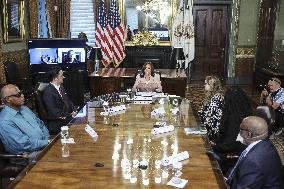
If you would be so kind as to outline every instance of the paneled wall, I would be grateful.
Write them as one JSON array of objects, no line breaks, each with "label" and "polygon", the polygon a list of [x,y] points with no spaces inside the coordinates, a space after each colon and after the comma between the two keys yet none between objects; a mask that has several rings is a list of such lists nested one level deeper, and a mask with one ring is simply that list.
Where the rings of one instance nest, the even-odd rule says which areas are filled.
[{"label": "paneled wall", "polygon": [[252,83],[252,78],[254,71],[255,53],[255,47],[253,46],[249,47],[248,46],[244,47],[239,47],[238,46],[236,55],[235,72],[235,76],[234,83],[237,84],[248,84]]}]

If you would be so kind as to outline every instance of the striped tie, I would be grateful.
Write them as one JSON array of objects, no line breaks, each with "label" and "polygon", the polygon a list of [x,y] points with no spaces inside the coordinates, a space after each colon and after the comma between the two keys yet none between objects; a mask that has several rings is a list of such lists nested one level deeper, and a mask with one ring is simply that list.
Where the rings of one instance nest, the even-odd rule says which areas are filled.
[{"label": "striped tie", "polygon": [[241,154],[237,162],[231,172],[229,176],[228,177],[227,181],[226,181],[229,186],[231,182],[233,177],[234,177],[235,173],[235,171],[238,165],[246,154],[247,152],[245,149]]}]

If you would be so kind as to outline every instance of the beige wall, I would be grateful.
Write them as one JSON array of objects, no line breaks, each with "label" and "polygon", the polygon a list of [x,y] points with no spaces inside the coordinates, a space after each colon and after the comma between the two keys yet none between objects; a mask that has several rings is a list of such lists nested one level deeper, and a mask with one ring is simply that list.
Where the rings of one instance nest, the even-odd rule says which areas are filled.
[{"label": "beige wall", "polygon": [[254,46],[256,45],[257,37],[258,19],[259,11],[259,0],[241,0],[240,11],[239,29],[238,44],[240,46]]}]

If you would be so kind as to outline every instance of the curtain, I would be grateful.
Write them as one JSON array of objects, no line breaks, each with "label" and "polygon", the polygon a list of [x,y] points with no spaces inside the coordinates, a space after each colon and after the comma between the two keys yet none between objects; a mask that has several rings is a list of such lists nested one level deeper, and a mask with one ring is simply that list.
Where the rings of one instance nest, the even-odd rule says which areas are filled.
[{"label": "curtain", "polygon": [[30,33],[30,37],[33,38],[37,38],[38,36],[38,9],[39,11],[38,6],[38,0],[29,0],[29,17]]},{"label": "curtain", "polygon": [[3,45],[3,41],[1,36],[0,39],[0,84],[2,84],[6,82],[5,77],[4,71],[3,58],[2,51]]},{"label": "curtain", "polygon": [[49,32],[50,38],[66,38],[70,37],[70,4],[71,0],[46,0],[47,20],[48,20]]}]

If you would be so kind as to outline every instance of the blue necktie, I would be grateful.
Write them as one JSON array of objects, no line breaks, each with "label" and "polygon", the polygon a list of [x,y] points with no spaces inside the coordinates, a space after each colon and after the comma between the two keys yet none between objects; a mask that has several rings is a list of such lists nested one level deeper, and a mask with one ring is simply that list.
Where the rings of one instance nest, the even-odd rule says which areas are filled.
[{"label": "blue necktie", "polygon": [[237,162],[231,172],[229,176],[228,177],[227,181],[226,181],[228,185],[229,185],[231,181],[235,174],[235,171],[238,165],[241,161],[247,152],[247,150],[244,150],[241,154]]}]

